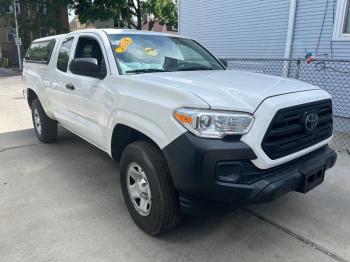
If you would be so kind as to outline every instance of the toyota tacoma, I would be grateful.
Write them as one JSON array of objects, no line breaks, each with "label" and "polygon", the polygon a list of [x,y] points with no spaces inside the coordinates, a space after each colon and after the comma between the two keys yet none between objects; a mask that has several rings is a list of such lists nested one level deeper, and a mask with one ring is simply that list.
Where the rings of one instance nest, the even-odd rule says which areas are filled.
[{"label": "toyota tacoma", "polygon": [[205,215],[220,213],[240,206],[271,201],[291,191],[305,193],[324,182],[325,171],[335,165],[336,153],[328,146],[333,134],[332,105],[331,95],[317,87],[300,81],[274,76],[240,71],[226,70],[225,62],[218,59],[197,42],[189,38],[160,33],[112,29],[87,29],[66,34],[37,39],[32,43],[25,56],[23,76],[25,81],[24,94],[31,109],[35,133],[41,142],[50,143],[56,140],[58,123],[120,161],[120,178],[123,195],[131,217],[140,228],[152,236],[172,230],[181,220],[182,214]]}]

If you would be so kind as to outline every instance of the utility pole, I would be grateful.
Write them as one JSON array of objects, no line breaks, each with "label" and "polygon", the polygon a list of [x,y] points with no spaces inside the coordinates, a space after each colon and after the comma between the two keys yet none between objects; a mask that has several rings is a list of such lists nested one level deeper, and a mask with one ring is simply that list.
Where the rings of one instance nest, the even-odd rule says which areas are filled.
[{"label": "utility pole", "polygon": [[21,44],[21,41],[19,37],[18,23],[17,20],[17,6],[18,0],[13,0],[13,5],[15,18],[16,34],[16,41],[15,41],[17,48],[18,55],[19,69],[22,70],[21,52],[20,48]]}]

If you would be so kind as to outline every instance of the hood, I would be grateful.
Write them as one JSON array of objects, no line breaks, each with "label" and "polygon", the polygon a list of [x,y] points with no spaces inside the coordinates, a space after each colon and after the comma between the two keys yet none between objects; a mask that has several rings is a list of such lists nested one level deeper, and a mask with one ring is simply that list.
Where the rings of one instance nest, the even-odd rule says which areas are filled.
[{"label": "hood", "polygon": [[211,108],[216,109],[248,112],[253,113],[261,103],[264,100],[269,97],[281,95],[289,93],[312,90],[319,89],[318,87],[299,81],[275,76],[239,71],[221,70],[215,71],[195,71],[173,72],[157,73],[141,74],[136,76],[148,82],[152,82],[157,85],[161,84],[167,86],[171,86],[185,90],[199,97],[207,103]]}]

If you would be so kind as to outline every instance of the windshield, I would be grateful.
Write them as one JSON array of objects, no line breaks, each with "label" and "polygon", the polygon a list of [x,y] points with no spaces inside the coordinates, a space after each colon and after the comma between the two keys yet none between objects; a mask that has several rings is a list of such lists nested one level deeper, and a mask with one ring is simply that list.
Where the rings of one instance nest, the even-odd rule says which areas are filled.
[{"label": "windshield", "polygon": [[224,70],[221,64],[207,51],[193,40],[183,38],[155,35],[129,34],[114,34],[109,36],[111,44],[120,73],[125,74],[150,73],[155,72],[193,71],[198,70]]}]

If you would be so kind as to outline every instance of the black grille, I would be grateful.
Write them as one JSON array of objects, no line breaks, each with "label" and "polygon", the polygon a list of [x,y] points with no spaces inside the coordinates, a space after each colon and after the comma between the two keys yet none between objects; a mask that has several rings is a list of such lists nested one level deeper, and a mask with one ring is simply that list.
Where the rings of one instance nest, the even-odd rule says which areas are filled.
[{"label": "black grille", "polygon": [[[333,129],[332,106],[331,100],[324,100],[300,105],[282,109],[277,112],[268,129],[262,142],[262,148],[271,159],[277,159],[304,149],[320,142],[328,138],[332,135]],[[314,130],[310,131],[305,127],[305,123],[307,116],[312,113],[316,113],[318,117],[318,124]]]}]

